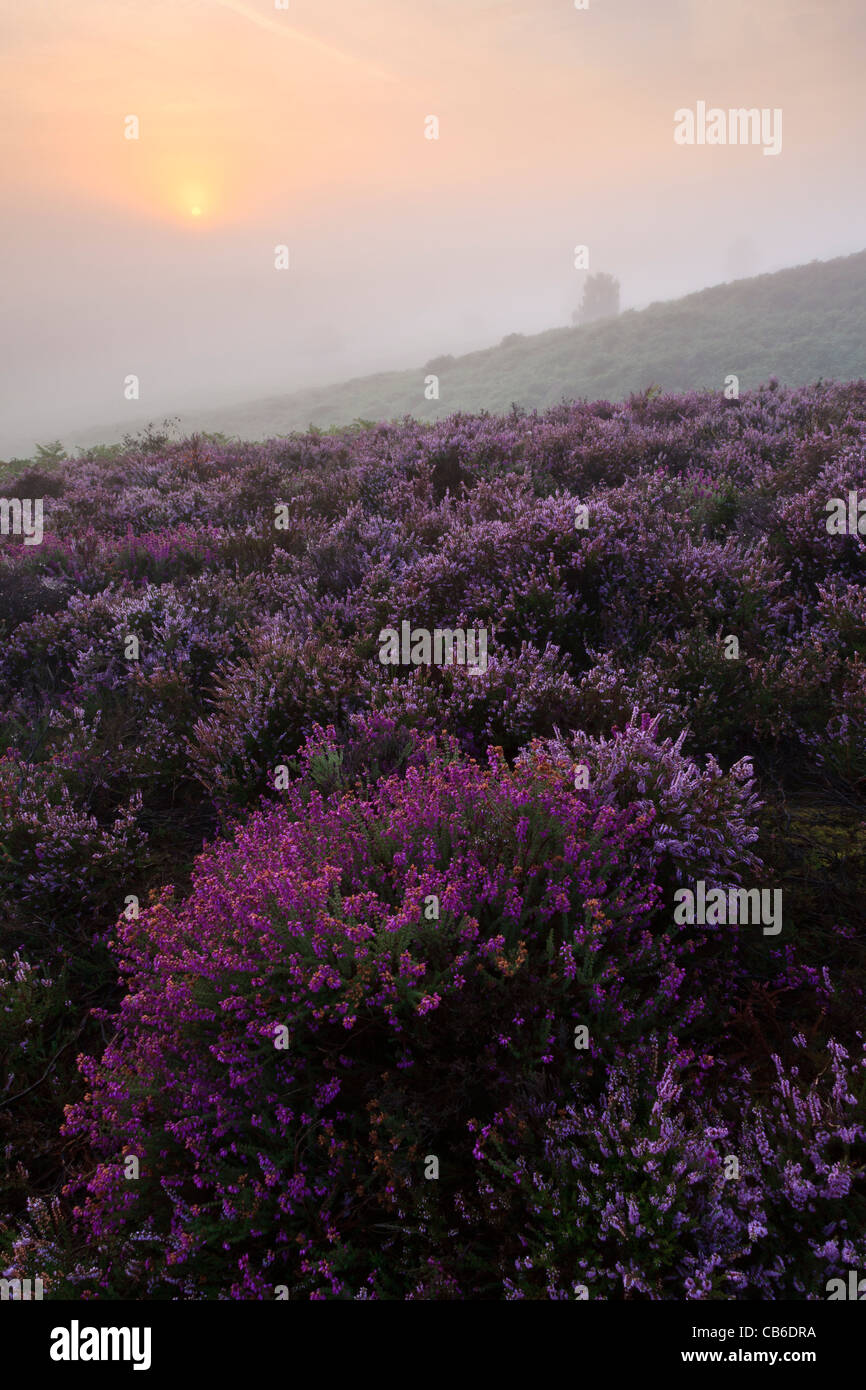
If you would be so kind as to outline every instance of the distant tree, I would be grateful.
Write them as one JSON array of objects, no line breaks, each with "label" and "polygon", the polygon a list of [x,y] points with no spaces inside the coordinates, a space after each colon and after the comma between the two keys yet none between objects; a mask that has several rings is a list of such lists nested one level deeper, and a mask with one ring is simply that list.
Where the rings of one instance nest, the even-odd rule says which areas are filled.
[{"label": "distant tree", "polygon": [[588,323],[604,318],[617,316],[620,311],[620,283],[613,275],[602,272],[589,275],[585,283],[581,305],[572,315],[572,322],[577,325]]},{"label": "distant tree", "polygon": [[455,358],[453,354],[443,354],[429,360],[424,366],[423,370],[436,373],[444,371],[454,364]]},{"label": "distant tree", "polygon": [[112,462],[118,459],[123,451],[123,444],[116,443],[109,445],[77,446],[77,456],[84,461],[93,462],[107,461]]},{"label": "distant tree", "polygon": [[138,435],[128,432],[123,436],[122,443],[124,450],[131,452],[137,452],[147,454],[159,454],[171,441],[171,437],[173,433],[179,432],[180,422],[180,417],[171,417],[163,419],[161,430],[151,421]]},{"label": "distant tree", "polygon": [[37,463],[54,462],[59,461],[66,457],[66,451],[63,444],[60,440],[56,440],[51,443],[43,445],[37,444],[34,459]]}]

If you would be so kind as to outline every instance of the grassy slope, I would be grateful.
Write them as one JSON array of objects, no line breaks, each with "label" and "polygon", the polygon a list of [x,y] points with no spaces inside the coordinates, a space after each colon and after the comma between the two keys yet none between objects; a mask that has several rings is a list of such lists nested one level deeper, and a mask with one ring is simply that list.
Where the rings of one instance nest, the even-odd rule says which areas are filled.
[{"label": "grassy slope", "polygon": [[[737,373],[742,390],[776,377],[788,384],[804,384],[820,378],[853,379],[866,375],[866,252],[849,256],[726,284],[580,328],[562,328],[509,341],[496,347],[411,370],[377,374],[326,387],[261,400],[230,410],[216,410],[182,419],[183,428],[215,430],[257,439],[308,427],[346,424],[357,418],[376,420],[412,415],[436,420],[457,410],[507,412],[513,403],[536,409],[577,397],[619,399],[654,384],[672,392],[701,387],[722,389],[726,374]],[[429,402],[424,399],[424,377],[430,369],[440,376],[440,401]]]},{"label": "grassy slope", "polygon": [[[534,336],[512,335],[497,346],[458,357],[439,358],[413,369],[360,377],[342,383],[256,400],[239,406],[179,413],[181,433],[212,432],[260,440],[313,427],[324,429],[363,420],[399,419],[407,415],[433,421],[459,411],[507,413],[513,404],[540,409],[578,398],[619,400],[654,385],[675,392],[699,388],[722,390],[727,374],[736,374],[743,390],[761,385],[774,376],[787,385],[808,384],[820,379],[851,380],[866,377],[866,251],[848,256],[725,284],[580,328],[557,328]],[[130,424],[69,433],[67,445],[90,448],[130,429]],[[425,401],[423,384],[429,371],[440,377],[440,400]],[[23,459],[0,466],[0,484],[20,471]],[[132,432],[148,424],[144,418],[131,423]]]}]

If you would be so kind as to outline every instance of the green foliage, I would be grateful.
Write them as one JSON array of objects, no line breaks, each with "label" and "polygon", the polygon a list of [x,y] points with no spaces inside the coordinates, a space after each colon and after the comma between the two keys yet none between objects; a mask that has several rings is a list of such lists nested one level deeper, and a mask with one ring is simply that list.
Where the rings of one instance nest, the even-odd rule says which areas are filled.
[{"label": "green foliage", "polygon": [[36,449],[35,462],[42,464],[48,462],[50,463],[57,462],[68,455],[61,440],[56,440],[51,443],[44,445],[36,445]]}]

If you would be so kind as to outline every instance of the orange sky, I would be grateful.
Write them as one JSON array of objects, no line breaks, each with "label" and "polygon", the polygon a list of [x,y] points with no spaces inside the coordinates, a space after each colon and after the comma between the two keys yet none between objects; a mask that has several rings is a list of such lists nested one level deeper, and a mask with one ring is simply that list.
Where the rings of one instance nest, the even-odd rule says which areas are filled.
[{"label": "orange sky", "polygon": [[[749,0],[749,4],[594,1],[588,13],[575,12],[567,2],[369,0],[366,4],[291,0],[286,12],[263,0],[151,0],[137,4],[84,0],[69,5],[1,0],[4,162],[13,184],[120,205],[157,218],[184,211],[195,188],[213,215],[241,221],[278,198],[377,185],[386,191],[425,186],[430,175],[429,147],[418,141],[419,121],[433,110],[448,128],[435,153],[448,188],[525,172],[538,182],[564,172],[597,178],[612,159],[621,174],[675,168],[669,134],[672,105],[704,94],[725,104],[785,105],[788,129],[809,146],[842,131],[845,104],[855,100],[861,122],[856,50],[833,27],[833,4]],[[143,130],[138,144],[122,140],[123,116],[137,113]]]}]

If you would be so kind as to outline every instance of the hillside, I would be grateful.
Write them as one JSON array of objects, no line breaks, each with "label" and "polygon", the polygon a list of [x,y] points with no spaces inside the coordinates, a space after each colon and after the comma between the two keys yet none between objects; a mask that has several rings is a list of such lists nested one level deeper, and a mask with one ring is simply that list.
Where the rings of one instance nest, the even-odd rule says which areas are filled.
[{"label": "hillside", "polygon": [[[576,398],[619,400],[654,383],[669,391],[722,387],[727,373],[737,374],[743,391],[775,377],[787,385],[802,385],[818,379],[853,380],[866,374],[866,251],[857,254],[728,283],[579,328],[565,327],[530,336],[511,334],[495,347],[457,357],[441,356],[411,369],[355,378],[346,382],[253,401],[246,405],[180,414],[182,430],[217,431],[246,438],[264,438],[313,426],[323,428],[365,420],[396,419],[409,414],[425,420],[441,419],[457,411],[508,411],[514,402],[528,408],[543,408]],[[440,400],[425,400],[424,379],[432,371],[440,377]],[[110,436],[106,428],[77,437],[75,443],[94,444]]]}]

